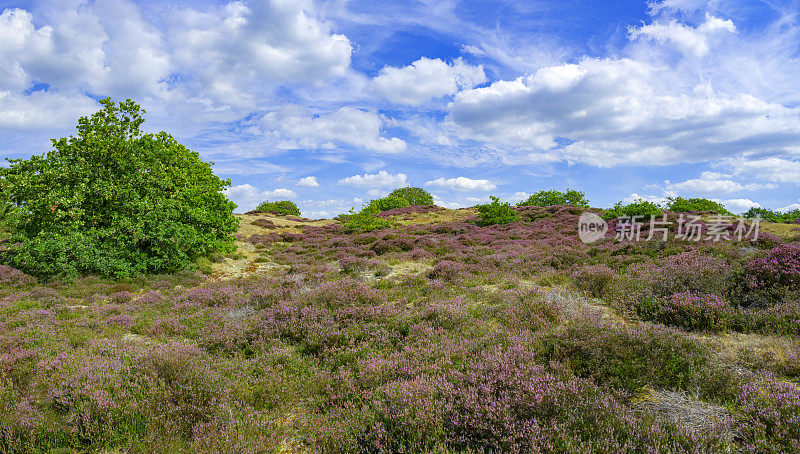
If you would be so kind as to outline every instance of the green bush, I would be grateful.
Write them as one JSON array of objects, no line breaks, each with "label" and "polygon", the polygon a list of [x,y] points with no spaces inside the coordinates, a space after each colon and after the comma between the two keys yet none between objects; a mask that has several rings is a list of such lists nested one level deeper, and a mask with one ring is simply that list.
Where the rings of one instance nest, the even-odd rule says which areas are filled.
[{"label": "green bush", "polygon": [[491,203],[477,206],[476,207],[479,213],[479,218],[478,225],[485,226],[501,224],[506,224],[517,221],[517,214],[507,202],[501,203],[497,197],[491,196]]},{"label": "green bush", "polygon": [[258,205],[257,210],[260,211],[273,213],[283,215],[289,215],[300,216],[301,212],[295,203],[287,200],[272,202],[265,201]]},{"label": "green bush", "polygon": [[396,197],[404,199],[408,202],[408,205],[417,206],[433,205],[434,203],[432,195],[428,192],[421,188],[415,187],[406,187],[397,189],[390,193],[388,197]]},{"label": "green bush", "polygon": [[540,207],[562,205],[571,205],[581,207],[589,207],[588,201],[585,197],[585,193],[570,189],[567,189],[564,193],[556,190],[543,190],[531,195],[526,201],[521,202],[516,206],[538,206]]},{"label": "green bush", "polygon": [[380,213],[375,206],[367,205],[360,211],[356,213],[352,208],[350,214],[339,216],[343,229],[346,233],[361,232],[369,232],[375,230],[387,229],[393,227],[395,223],[392,219],[387,219],[379,216]]},{"label": "green bush", "polygon": [[109,99],[102,99],[103,109],[89,117],[79,118],[77,135],[51,141],[54,149],[45,155],[9,161],[10,167],[0,169],[0,186],[3,198],[15,206],[6,216],[15,242],[21,243],[2,257],[9,265],[41,277],[71,277],[88,273],[117,277],[156,272],[171,272],[192,268],[194,259],[219,251],[226,252],[234,249],[231,233],[238,229],[238,221],[233,215],[235,204],[226,199],[221,191],[231,183],[217,177],[209,164],[165,132],[145,134],[140,131],[144,109],[130,100],[116,104]]},{"label": "green bush", "polygon": [[702,198],[693,198],[687,199],[680,197],[669,198],[666,205],[666,208],[671,211],[679,213],[692,211],[699,212],[713,212],[721,215],[732,216],[733,214],[726,209],[720,203],[710,200]]},{"label": "green bush", "polygon": [[379,212],[387,211],[393,209],[400,208],[404,208],[410,205],[406,199],[390,195],[388,197],[380,199],[376,199],[369,202],[369,206],[374,208]]},{"label": "green bush", "polygon": [[762,208],[752,208],[742,215],[746,218],[754,218],[759,217],[763,220],[779,223],[799,223],[796,221],[800,220],[800,210],[793,210],[782,213]]},{"label": "green bush", "polygon": [[623,217],[643,216],[645,220],[653,216],[659,217],[664,211],[662,207],[658,204],[641,199],[638,199],[632,203],[625,205],[621,202],[619,202],[610,209],[604,211],[602,216],[605,220]]}]

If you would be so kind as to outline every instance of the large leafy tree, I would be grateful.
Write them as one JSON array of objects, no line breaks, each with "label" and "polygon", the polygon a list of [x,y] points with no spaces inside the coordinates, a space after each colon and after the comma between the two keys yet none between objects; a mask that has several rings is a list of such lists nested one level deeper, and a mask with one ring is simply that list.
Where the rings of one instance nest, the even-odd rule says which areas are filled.
[{"label": "large leafy tree", "polygon": [[118,277],[154,272],[171,272],[191,267],[195,257],[232,250],[234,246],[230,234],[238,229],[238,221],[233,215],[234,203],[227,200],[222,191],[230,182],[216,177],[210,165],[165,132],[144,134],[140,129],[145,111],[131,100],[116,104],[109,99],[102,99],[103,109],[89,117],[79,118],[76,136],[52,140],[53,151],[25,160],[9,160],[10,167],[0,169],[0,186],[2,198],[16,207],[7,215],[16,245],[3,257],[6,262],[31,274],[48,277],[62,277],[90,273]]}]

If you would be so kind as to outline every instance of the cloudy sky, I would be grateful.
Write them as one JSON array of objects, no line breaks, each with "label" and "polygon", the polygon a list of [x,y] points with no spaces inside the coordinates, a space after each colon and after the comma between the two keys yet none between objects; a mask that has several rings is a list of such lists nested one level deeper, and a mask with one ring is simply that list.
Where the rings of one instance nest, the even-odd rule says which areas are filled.
[{"label": "cloudy sky", "polygon": [[50,138],[72,134],[77,118],[97,110],[100,97],[132,98],[147,109],[147,130],[165,130],[215,164],[216,172],[234,183],[228,194],[244,212],[263,199],[293,199],[308,217],[331,217],[402,185],[424,186],[445,206],[470,206],[495,195],[514,202],[537,190],[574,188],[586,192],[594,207],[639,197],[700,196],[721,200],[734,212],[758,205],[779,210],[800,203],[800,0],[664,0],[660,1],[538,0],[257,0],[233,2],[96,0],[0,1],[0,155],[16,158],[47,152]]}]

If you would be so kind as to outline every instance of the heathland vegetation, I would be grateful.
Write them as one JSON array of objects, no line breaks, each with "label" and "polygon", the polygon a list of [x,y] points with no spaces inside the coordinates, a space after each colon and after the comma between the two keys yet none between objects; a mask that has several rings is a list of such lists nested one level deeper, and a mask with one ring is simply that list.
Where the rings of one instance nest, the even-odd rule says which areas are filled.
[{"label": "heathland vegetation", "polygon": [[[762,221],[759,236],[736,237],[739,226],[751,231],[755,221],[717,223],[722,207],[703,199],[674,199],[665,206],[643,201],[595,210],[579,191],[542,191],[515,207],[494,197],[488,204],[457,210],[438,208],[425,190],[407,187],[334,220],[305,220],[290,203],[273,202],[245,215],[235,215],[210,167],[167,135],[140,134],[137,105],[106,102],[99,114],[81,121],[78,137],[57,141],[53,153],[14,164],[1,175],[11,238],[0,251],[0,450],[0,452],[719,452],[800,452],[800,231],[790,225]],[[668,239],[648,238],[645,222],[641,241],[617,241],[617,216],[659,215],[669,222]],[[578,217],[586,210],[610,219],[605,237],[589,245],[579,240]],[[698,214],[701,237],[696,242],[675,236],[680,215]],[[116,174],[115,165],[144,175]]]}]

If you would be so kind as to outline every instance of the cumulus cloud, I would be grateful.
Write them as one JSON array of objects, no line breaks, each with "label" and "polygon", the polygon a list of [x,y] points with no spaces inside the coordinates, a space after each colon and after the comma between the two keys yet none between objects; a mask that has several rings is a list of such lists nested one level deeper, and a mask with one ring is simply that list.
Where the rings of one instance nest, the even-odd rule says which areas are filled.
[{"label": "cumulus cloud", "polygon": [[705,57],[709,52],[709,39],[715,34],[720,32],[735,33],[737,29],[731,20],[724,20],[707,14],[705,22],[696,28],[682,24],[674,19],[665,24],[657,23],[646,24],[639,27],[631,28],[629,33],[630,39],[649,39],[669,43],[686,55],[698,57]]},{"label": "cumulus cloud", "polygon": [[257,100],[253,95],[262,86],[277,82],[295,82],[316,83],[331,77],[344,75],[350,64],[351,44],[344,35],[332,33],[328,24],[317,19],[311,0],[270,0],[268,1],[232,2],[208,12],[186,9],[176,12],[169,34],[176,62],[186,72],[192,74],[192,81],[200,86],[200,90],[218,104],[253,107]]},{"label": "cumulus cloud", "polygon": [[703,172],[700,178],[692,179],[677,183],[667,185],[667,190],[678,192],[684,191],[703,194],[707,193],[712,194],[718,194],[742,191],[754,191],[766,189],[776,189],[778,185],[766,183],[750,183],[744,184],[731,180],[730,176],[714,172]]},{"label": "cumulus cloud", "polygon": [[722,161],[720,165],[727,168],[736,175],[744,175],[762,180],[783,183],[800,183],[800,162],[778,157],[763,158],[759,159],[739,156]]},{"label": "cumulus cloud", "polygon": [[367,174],[350,176],[339,180],[338,184],[374,189],[381,188],[394,188],[406,186],[407,182],[407,175],[402,173],[393,175],[384,170],[380,170],[377,174]]},{"label": "cumulus cloud", "polygon": [[0,129],[9,129],[17,131],[29,129],[39,129],[62,128],[75,124],[77,118],[84,115],[88,115],[97,110],[97,103],[90,98],[76,93],[53,93],[35,92],[29,95],[23,95],[0,90]]},{"label": "cumulus cloud", "polygon": [[381,136],[382,119],[377,113],[349,107],[345,107],[327,114],[314,115],[305,108],[295,105],[288,105],[277,111],[266,114],[262,120],[262,127],[267,135],[277,141],[280,148],[289,149],[305,148],[310,149],[335,149],[339,143],[386,154],[402,152],[406,147],[406,143],[398,138],[386,138]]},{"label": "cumulus cloud", "polygon": [[412,105],[421,105],[434,99],[453,94],[462,89],[474,87],[487,81],[483,66],[471,66],[462,59],[458,59],[449,64],[439,59],[429,59],[424,57],[403,68],[389,67],[384,67],[373,81],[376,91],[386,98],[395,103]]},{"label": "cumulus cloud", "polygon": [[490,191],[498,187],[487,179],[472,179],[465,177],[461,177],[446,179],[443,177],[426,182],[425,185],[451,189],[461,191]]},{"label": "cumulus cloud", "polygon": [[298,181],[297,185],[299,186],[306,187],[318,187],[320,186],[317,180],[317,176],[309,176],[302,178]]},{"label": "cumulus cloud", "polygon": [[719,201],[727,210],[735,214],[743,213],[747,211],[751,208],[761,208],[761,205],[749,199],[731,199]]},{"label": "cumulus cloud", "polygon": [[237,204],[237,212],[243,212],[253,210],[260,203],[267,200],[284,199],[292,199],[297,197],[297,194],[291,190],[283,188],[262,191],[249,184],[243,184],[226,188],[224,191],[225,195],[232,201]]},{"label": "cumulus cloud", "polygon": [[[575,64],[567,64],[544,68],[533,74],[510,81],[498,81],[489,86],[459,92],[450,106],[445,123],[463,139],[473,139],[497,145],[544,150],[557,149],[568,162],[581,162],[600,167],[623,165],[663,165],[684,162],[698,162],[758,149],[783,150],[800,140],[799,109],[768,102],[747,94],[724,96],[681,93],[668,81],[671,76],[667,70],[630,59],[587,59]],[[572,143],[559,149],[560,137]]]}]

